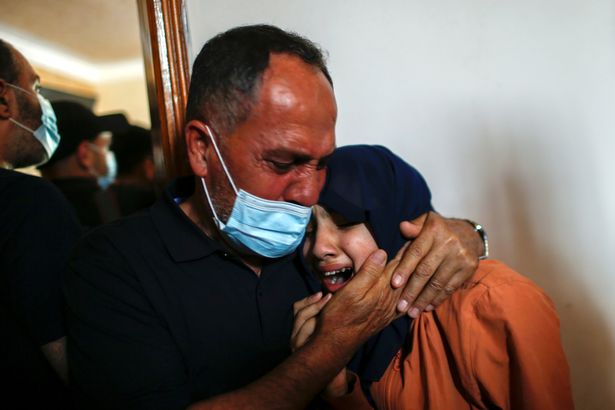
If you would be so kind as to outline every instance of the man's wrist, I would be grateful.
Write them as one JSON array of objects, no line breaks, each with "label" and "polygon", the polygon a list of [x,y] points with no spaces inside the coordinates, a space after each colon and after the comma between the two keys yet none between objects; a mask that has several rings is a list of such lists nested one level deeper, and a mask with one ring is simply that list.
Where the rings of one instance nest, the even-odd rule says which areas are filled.
[{"label": "man's wrist", "polygon": [[[357,377],[354,373],[351,372],[344,368],[344,383],[340,383],[334,386],[329,385],[322,391],[321,396],[326,400],[335,399],[352,393]],[[338,375],[336,378],[340,376]]]},{"label": "man's wrist", "polygon": [[488,236],[483,226],[473,221],[468,219],[464,219],[464,221],[471,225],[479,237],[482,243],[482,254],[480,251],[478,258],[480,260],[487,259],[489,255],[489,247]]}]

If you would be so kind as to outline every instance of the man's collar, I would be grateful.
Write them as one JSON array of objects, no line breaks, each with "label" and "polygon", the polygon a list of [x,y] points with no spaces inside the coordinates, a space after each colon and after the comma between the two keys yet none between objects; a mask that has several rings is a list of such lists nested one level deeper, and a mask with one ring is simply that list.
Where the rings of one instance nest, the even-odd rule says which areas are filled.
[{"label": "man's collar", "polygon": [[208,256],[213,252],[225,250],[223,246],[205,235],[201,229],[183,212],[179,206],[180,201],[192,195],[194,188],[194,177],[190,176],[176,179],[168,186],[163,195],[152,207],[150,212],[155,225],[171,257],[177,262],[182,262],[199,259]]},{"label": "man's collar", "polygon": [[[206,257],[216,252],[228,254],[229,250],[222,244],[208,237],[182,210],[179,205],[184,200],[191,196],[194,192],[194,176],[176,178],[165,190],[163,195],[150,209],[151,215],[157,230],[173,260],[177,262],[185,262]],[[297,256],[295,252],[289,255],[274,260],[270,260],[264,263],[263,267],[272,264],[283,263]]]}]

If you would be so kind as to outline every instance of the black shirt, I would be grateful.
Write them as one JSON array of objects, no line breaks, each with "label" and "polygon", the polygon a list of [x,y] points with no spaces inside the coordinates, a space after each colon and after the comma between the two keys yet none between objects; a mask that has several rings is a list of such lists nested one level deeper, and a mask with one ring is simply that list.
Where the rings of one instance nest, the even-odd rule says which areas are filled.
[{"label": "black shirt", "polygon": [[157,197],[153,185],[130,183],[115,183],[107,188],[106,193],[108,193],[112,202],[113,202],[119,216],[126,216],[148,207],[149,207],[156,201]]},{"label": "black shirt", "polygon": [[85,228],[90,228],[95,227],[105,222],[97,200],[97,196],[102,190],[95,177],[68,177],[66,178],[57,178],[51,180],[67,199],[74,209],[81,224]]},{"label": "black shirt", "polygon": [[0,168],[0,333],[0,363],[3,376],[0,399],[0,407],[7,408],[3,403],[11,408],[64,408],[68,406],[66,393],[61,382],[40,351],[41,346],[65,336],[61,287],[63,275],[69,255],[80,234],[80,228],[70,206],[60,192],[51,184],[43,179]]},{"label": "black shirt", "polygon": [[239,388],[265,374],[290,354],[289,341],[293,323],[292,304],[311,293],[293,256],[272,261],[263,267],[260,277],[227,252],[223,246],[207,237],[181,210],[174,199],[189,197],[194,185],[193,178],[178,180],[154,206],[148,210],[94,230],[81,241],[71,262],[66,292],[69,309],[69,333],[68,350],[70,370],[81,396],[83,407],[168,409],[183,408],[192,402]]}]

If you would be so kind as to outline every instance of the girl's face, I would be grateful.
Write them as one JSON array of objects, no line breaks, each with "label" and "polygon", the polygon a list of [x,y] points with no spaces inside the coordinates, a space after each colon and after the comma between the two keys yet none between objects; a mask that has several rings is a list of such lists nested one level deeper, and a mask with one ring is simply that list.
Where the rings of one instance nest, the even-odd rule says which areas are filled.
[{"label": "girl's face", "polygon": [[316,205],[313,208],[313,217],[307,232],[305,244],[303,250],[306,259],[319,275],[325,287],[331,292],[335,292],[345,285],[353,276],[356,270],[360,269],[363,263],[370,254],[379,248],[365,223],[353,224],[348,224],[340,215],[328,213],[322,206]]}]

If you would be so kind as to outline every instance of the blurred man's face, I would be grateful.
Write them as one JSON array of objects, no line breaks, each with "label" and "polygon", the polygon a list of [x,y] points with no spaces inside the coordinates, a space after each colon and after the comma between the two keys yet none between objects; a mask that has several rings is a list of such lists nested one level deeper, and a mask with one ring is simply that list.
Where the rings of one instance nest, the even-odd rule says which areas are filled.
[{"label": "blurred man's face", "polygon": [[95,176],[100,177],[107,175],[108,171],[107,155],[109,151],[112,140],[112,134],[109,132],[101,132],[94,140],[89,143],[89,147],[92,152],[91,159],[91,171]]}]

